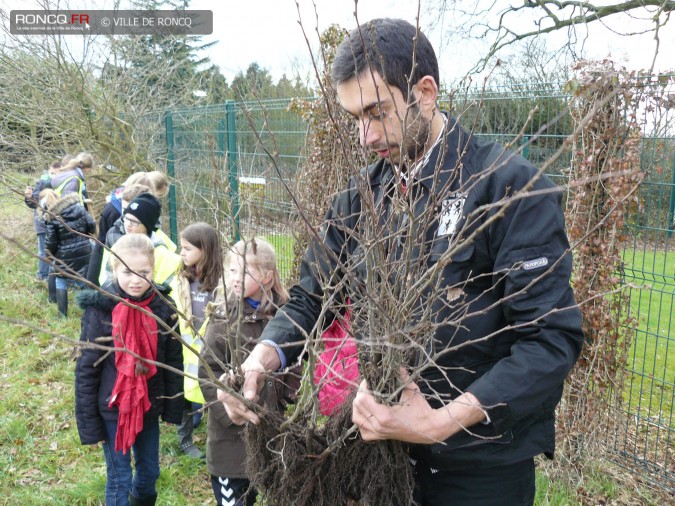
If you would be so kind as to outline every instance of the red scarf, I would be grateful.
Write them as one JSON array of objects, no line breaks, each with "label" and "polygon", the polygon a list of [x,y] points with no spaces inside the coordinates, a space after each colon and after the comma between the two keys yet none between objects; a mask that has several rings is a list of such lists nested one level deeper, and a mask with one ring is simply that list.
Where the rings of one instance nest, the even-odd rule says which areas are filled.
[{"label": "red scarf", "polygon": [[115,444],[115,450],[126,454],[143,428],[143,415],[152,407],[148,397],[147,380],[157,372],[156,365],[139,360],[136,356],[155,362],[157,354],[157,323],[154,318],[143,313],[135,307],[139,307],[149,311],[148,306],[155,296],[154,292],[149,298],[139,302],[125,299],[136,306],[129,306],[121,302],[116,305],[112,313],[112,321],[114,346],[123,349],[115,352],[115,361],[117,375],[109,406],[118,406],[118,425]]}]

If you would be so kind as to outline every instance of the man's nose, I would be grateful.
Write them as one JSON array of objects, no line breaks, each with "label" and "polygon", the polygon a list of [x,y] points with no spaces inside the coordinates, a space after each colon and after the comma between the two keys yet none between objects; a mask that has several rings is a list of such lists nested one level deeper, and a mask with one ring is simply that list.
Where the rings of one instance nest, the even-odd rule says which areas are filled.
[{"label": "man's nose", "polygon": [[369,147],[376,143],[379,137],[378,138],[377,130],[370,121],[366,120],[361,120],[359,123],[359,131],[360,143],[362,147]]}]

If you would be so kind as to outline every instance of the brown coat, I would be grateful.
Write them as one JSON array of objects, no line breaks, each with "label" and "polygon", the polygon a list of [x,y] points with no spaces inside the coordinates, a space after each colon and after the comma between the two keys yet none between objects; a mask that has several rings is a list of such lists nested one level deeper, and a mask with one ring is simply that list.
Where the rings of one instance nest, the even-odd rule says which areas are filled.
[{"label": "brown coat", "polygon": [[[225,372],[225,366],[231,363],[231,350],[238,333],[242,350],[239,365],[256,344],[267,322],[274,315],[260,314],[247,303],[243,301],[243,317],[239,318],[239,300],[230,298],[213,309],[203,337],[204,344],[201,356],[211,369],[216,379]],[[221,477],[236,478],[247,478],[243,462],[246,458],[244,443],[241,437],[242,426],[233,425],[229,418],[222,403],[217,401],[217,387],[209,383],[202,383],[201,388],[206,402],[210,404],[208,410],[207,443],[207,468],[210,474]],[[199,369],[199,378],[209,378],[205,365],[201,363]],[[268,394],[263,394],[267,406],[275,405],[277,401]]]}]

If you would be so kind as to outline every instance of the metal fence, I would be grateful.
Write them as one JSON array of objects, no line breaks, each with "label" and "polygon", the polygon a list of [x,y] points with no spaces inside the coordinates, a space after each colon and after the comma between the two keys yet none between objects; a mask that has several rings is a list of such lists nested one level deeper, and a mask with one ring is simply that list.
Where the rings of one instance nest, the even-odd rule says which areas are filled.
[{"label": "metal fence", "polygon": [[292,222],[293,208],[291,195],[295,188],[295,174],[301,162],[307,127],[305,122],[297,115],[287,112],[288,100],[258,103],[229,102],[221,105],[169,111],[165,116],[166,134],[167,170],[174,183],[169,198],[170,224],[171,234],[175,238],[178,230],[195,221],[209,222],[223,232],[225,240],[235,240],[241,237],[264,236],[278,249],[283,272],[288,272],[292,259]]},{"label": "metal fence", "polygon": [[[302,182],[294,177],[303,163],[307,124],[298,113],[290,111],[287,99],[252,103],[232,102],[223,105],[169,111],[165,118],[167,169],[175,184],[170,197],[170,218],[172,235],[191,222],[201,220],[219,227],[228,241],[243,236],[264,236],[276,245],[284,273],[289,271],[293,252],[294,208],[289,190],[302,192]],[[675,284],[675,258],[670,253],[675,203],[675,140],[672,127],[674,112],[663,108],[656,111],[643,111],[642,167],[648,175],[640,191],[640,206],[630,222],[632,242],[625,250],[623,275],[630,297],[630,306],[623,309],[637,320],[638,327],[633,336],[627,371],[627,391],[616,397],[615,407],[622,414],[617,429],[607,436],[607,451],[618,463],[649,477],[667,489],[675,490],[675,432],[673,428],[673,406],[675,399],[675,324],[673,320]],[[550,168],[549,175],[565,183],[565,170],[569,165],[570,153],[565,151],[563,141],[572,130],[572,122],[566,112],[569,97],[555,84],[536,87],[525,85],[502,89],[484,90],[444,99],[441,104],[477,135],[491,138],[519,150],[535,164],[540,164],[561,148],[563,153]],[[538,111],[528,120],[532,110]]]}]

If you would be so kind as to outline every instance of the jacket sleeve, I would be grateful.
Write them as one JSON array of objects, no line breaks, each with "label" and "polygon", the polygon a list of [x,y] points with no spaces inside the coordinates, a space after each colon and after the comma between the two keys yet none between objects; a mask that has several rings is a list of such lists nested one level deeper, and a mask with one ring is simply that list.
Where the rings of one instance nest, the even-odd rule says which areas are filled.
[{"label": "jacket sleeve", "polygon": [[39,202],[39,197],[36,198],[36,186],[32,187],[32,191],[31,196],[27,197],[24,197],[24,201],[27,207],[31,208],[32,209],[36,209],[38,206]]},{"label": "jacket sleeve", "polygon": [[[226,371],[223,365],[229,363],[229,352],[226,337],[229,326],[226,319],[222,318],[217,318],[214,314],[207,324],[204,337],[204,342],[201,353],[201,357],[208,365],[217,379]],[[212,418],[214,418],[225,427],[233,424],[232,423],[222,403],[217,401],[217,387],[209,381],[199,384],[206,403],[214,402],[208,407]],[[210,380],[205,366],[200,361],[199,371],[198,375],[200,379]]]},{"label": "jacket sleeve", "polygon": [[120,216],[115,209],[111,206],[106,205],[103,210],[99,219],[98,238],[99,242],[105,244],[107,232],[113,227],[115,222]]},{"label": "jacket sleeve", "polygon": [[33,188],[31,197],[25,197],[25,201],[26,205],[30,208],[35,209],[39,206],[39,202],[40,198],[39,196],[41,191],[47,188],[51,188],[50,180],[46,180],[41,178],[35,182]]},{"label": "jacket sleeve", "polygon": [[[183,375],[164,369],[163,369],[166,399],[164,401],[164,406],[162,418],[166,422],[176,424],[181,424],[184,404],[183,389]],[[168,335],[165,341],[165,364],[179,371],[183,371],[183,358],[182,345],[180,341],[172,335]],[[176,320],[170,317],[165,321],[169,325],[175,325]],[[169,299],[170,303],[173,304],[173,300]],[[173,310],[169,314],[174,315]]]},{"label": "jacket sleeve", "polygon": [[89,263],[88,266],[86,279],[91,283],[99,287],[99,275],[101,270],[102,258],[103,255],[102,246],[97,243],[93,245]]},{"label": "jacket sleeve", "polygon": [[[496,432],[501,433],[509,428],[517,421],[540,410],[543,404],[552,410],[560,399],[563,382],[579,355],[582,347],[581,314],[576,304],[570,284],[572,257],[565,229],[559,191],[554,193],[552,183],[545,178],[534,186],[544,192],[516,200],[507,207],[498,206],[497,212],[504,212],[503,217],[493,222],[488,231],[490,250],[495,252],[493,285],[497,287],[505,320],[515,336],[510,349],[494,366],[466,389],[475,395],[485,408]],[[511,179],[494,184],[491,202],[499,202],[503,188],[519,188],[524,184],[523,175],[529,173],[524,161],[513,170],[505,173],[513,175]]]},{"label": "jacket sleeve", "polygon": [[45,247],[48,252],[53,256],[55,256],[58,248],[58,223],[53,220],[45,222],[45,228],[46,232],[45,237]]},{"label": "jacket sleeve", "polygon": [[[103,366],[102,359],[105,351],[82,346],[80,355],[77,361],[75,371],[75,404],[78,433],[82,444],[95,444],[106,439],[106,433],[103,419],[99,413],[98,402],[99,391]],[[104,335],[104,331],[100,323],[104,318],[96,309],[89,307],[85,311],[82,317],[80,343],[92,342],[96,338]]]},{"label": "jacket sleeve", "polygon": [[88,213],[86,215],[86,233],[92,236],[96,233],[96,223],[93,217]]},{"label": "jacket sleeve", "polygon": [[[326,215],[320,230],[318,240],[311,240],[302,260],[299,283],[290,289],[290,300],[278,310],[276,315],[265,327],[261,340],[270,340],[278,344],[285,353],[288,365],[296,360],[303,349],[304,336],[310,333],[316,324],[321,314],[323,303],[323,287],[339,284],[337,280],[344,273],[336,266],[343,265],[351,250],[350,231],[355,228],[355,222],[360,210],[355,198],[357,192],[355,178],[351,179],[347,190],[340,192],[333,201]],[[328,315],[327,322],[333,321],[332,315]]]}]

